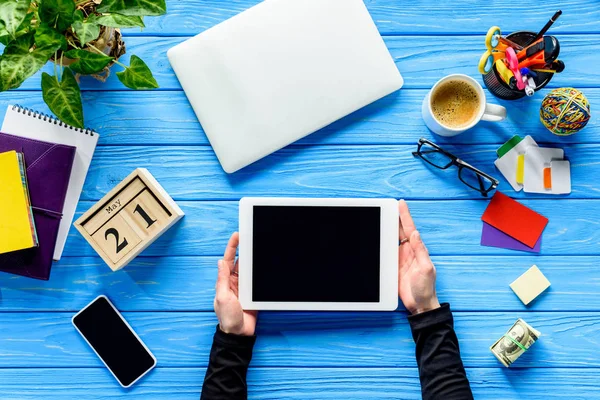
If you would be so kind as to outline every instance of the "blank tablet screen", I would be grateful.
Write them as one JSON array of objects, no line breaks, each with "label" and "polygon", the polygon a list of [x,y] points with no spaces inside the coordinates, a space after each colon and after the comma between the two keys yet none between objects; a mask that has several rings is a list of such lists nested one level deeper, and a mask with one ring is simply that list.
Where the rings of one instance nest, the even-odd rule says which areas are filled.
[{"label": "blank tablet screen", "polygon": [[259,302],[380,302],[380,207],[253,206],[253,221],[252,300]]}]

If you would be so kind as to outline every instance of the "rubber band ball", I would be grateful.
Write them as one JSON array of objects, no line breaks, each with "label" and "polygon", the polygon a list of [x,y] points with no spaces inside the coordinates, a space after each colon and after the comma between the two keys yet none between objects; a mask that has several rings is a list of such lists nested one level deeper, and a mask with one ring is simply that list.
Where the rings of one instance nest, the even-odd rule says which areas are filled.
[{"label": "rubber band ball", "polygon": [[544,126],[553,133],[560,136],[565,136],[575,134],[586,126],[591,116],[590,104],[584,94],[579,90],[572,88],[560,88],[552,90],[543,100],[540,111],[540,119]]}]

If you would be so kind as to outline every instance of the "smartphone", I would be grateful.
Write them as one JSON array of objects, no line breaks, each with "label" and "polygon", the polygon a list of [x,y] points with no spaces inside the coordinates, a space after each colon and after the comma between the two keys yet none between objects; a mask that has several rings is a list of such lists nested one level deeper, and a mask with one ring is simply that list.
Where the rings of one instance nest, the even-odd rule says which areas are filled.
[{"label": "smartphone", "polygon": [[72,318],[72,322],[74,326],[117,380],[121,386],[126,388],[131,386],[157,365],[157,360],[147,347],[106,296],[100,295]]}]

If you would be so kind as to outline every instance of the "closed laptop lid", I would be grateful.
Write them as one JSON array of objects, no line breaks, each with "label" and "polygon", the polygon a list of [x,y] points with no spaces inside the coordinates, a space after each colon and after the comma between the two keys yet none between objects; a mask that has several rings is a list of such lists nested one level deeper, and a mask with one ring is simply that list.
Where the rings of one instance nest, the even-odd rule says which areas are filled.
[{"label": "closed laptop lid", "polygon": [[303,137],[400,88],[403,80],[362,0],[268,0],[170,49],[168,55],[174,70],[224,170],[231,173]]}]

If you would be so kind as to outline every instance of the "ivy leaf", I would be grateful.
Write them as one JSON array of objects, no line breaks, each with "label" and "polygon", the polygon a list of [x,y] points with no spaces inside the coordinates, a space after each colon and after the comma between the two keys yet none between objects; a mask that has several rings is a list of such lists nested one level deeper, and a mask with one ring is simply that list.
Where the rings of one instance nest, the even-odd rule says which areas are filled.
[{"label": "ivy leaf", "polygon": [[136,16],[152,16],[161,15],[166,13],[166,4],[165,0],[102,0],[102,3],[97,8],[97,12],[108,13],[118,13],[123,15]]},{"label": "ivy leaf", "polygon": [[88,19],[88,21],[101,25],[109,27],[116,28],[145,27],[142,17],[136,16],[123,15],[116,13],[100,15],[91,15]]},{"label": "ivy leaf", "polygon": [[30,0],[2,0],[0,3],[0,25],[4,29],[0,29],[0,35],[9,35],[13,38],[16,38],[16,34],[25,18],[30,5]]},{"label": "ivy leaf", "polygon": [[3,91],[20,87],[25,80],[34,74],[45,65],[49,58],[48,54],[34,50],[32,52],[24,54],[4,54],[0,59],[0,80]]},{"label": "ivy leaf", "polygon": [[75,2],[72,0],[43,0],[40,10],[40,18],[42,22],[45,22],[51,26],[55,27],[60,33],[64,32],[73,22],[73,16],[75,9]]},{"label": "ivy leaf", "polygon": [[6,46],[10,41],[12,39],[10,35],[5,31],[4,32],[0,32],[0,43]]},{"label": "ivy leaf", "polygon": [[82,46],[91,41],[98,38],[100,31],[100,26],[90,20],[92,16],[85,21],[81,10],[77,10],[74,14],[74,21],[72,24],[72,28],[78,38],[80,43]]},{"label": "ivy leaf", "polygon": [[30,51],[34,41],[34,32],[29,33],[21,36],[9,44],[4,50],[2,57],[0,57],[0,78],[1,90],[5,90],[17,88],[28,78],[34,74],[45,65],[52,53],[43,49],[35,49]]},{"label": "ivy leaf", "polygon": [[49,26],[45,23],[41,23],[35,32],[35,40],[36,48],[42,49],[52,53],[59,49],[66,50],[68,46],[65,36],[61,34],[53,28]]},{"label": "ivy leaf", "polygon": [[73,49],[65,53],[65,56],[72,59],[76,59],[77,60],[68,67],[77,73],[87,75],[102,71],[114,58],[84,50],[77,49]]},{"label": "ivy leaf", "polygon": [[30,50],[34,43],[34,32],[31,32],[16,39],[12,41],[6,46],[4,50],[3,55],[16,54],[27,54]]},{"label": "ivy leaf", "polygon": [[79,21],[80,22],[84,21],[85,17],[82,10],[76,9],[73,14],[73,21],[75,22]]},{"label": "ivy leaf", "polygon": [[[0,42],[6,46],[12,40],[17,38],[25,33],[29,32],[30,28],[31,22],[34,16],[34,13],[28,13],[21,24],[17,29],[17,31],[14,36],[14,37],[10,35],[6,29],[0,28]],[[0,23],[1,26],[1,20]]]},{"label": "ivy leaf", "polygon": [[133,89],[150,89],[159,88],[158,84],[147,65],[138,57],[132,54],[130,61],[130,66],[123,71],[115,73],[119,80],[127,87]]},{"label": "ivy leaf", "polygon": [[53,113],[62,121],[72,126],[79,128],[83,128],[83,112],[80,88],[79,87],[72,72],[69,68],[65,68],[63,74],[62,79],[59,83],[58,77],[43,73],[41,82],[43,98],[45,102]]}]

